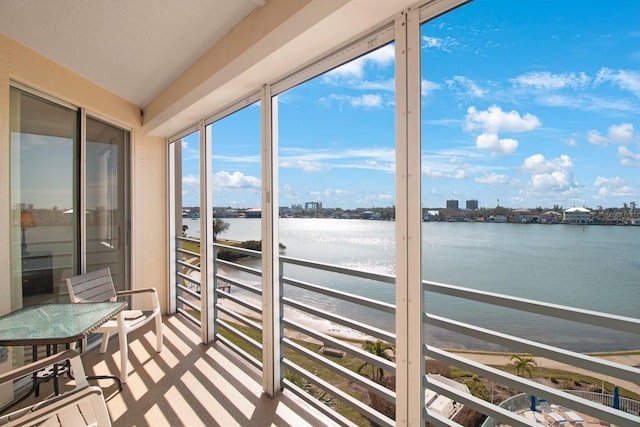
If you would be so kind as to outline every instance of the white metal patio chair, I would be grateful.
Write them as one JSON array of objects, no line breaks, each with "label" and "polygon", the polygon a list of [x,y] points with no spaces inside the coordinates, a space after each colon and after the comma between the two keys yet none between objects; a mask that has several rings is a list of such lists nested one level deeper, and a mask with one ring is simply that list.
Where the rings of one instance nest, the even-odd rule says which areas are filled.
[{"label": "white metal patio chair", "polygon": [[0,383],[12,383],[16,380],[39,371],[54,364],[70,361],[71,369],[75,379],[75,386],[72,390],[0,416],[0,425],[13,427],[22,426],[39,426],[46,427],[50,426],[71,427],[86,426],[105,427],[112,426],[105,400],[101,388],[88,385],[79,354],[73,350],[63,352],[29,364],[0,375]]},{"label": "white metal patio chair", "polygon": [[122,383],[126,383],[128,376],[128,333],[135,330],[149,322],[155,319],[156,351],[161,352],[163,345],[162,320],[157,292],[156,288],[148,288],[116,292],[109,268],[105,268],[85,274],[74,276],[66,279],[67,286],[71,302],[76,303],[113,301],[120,297],[138,294],[147,294],[151,297],[152,309],[148,311],[136,310],[125,310],[118,314],[115,320],[110,320],[98,328],[95,332],[103,334],[99,353],[105,353],[107,349],[110,333],[117,332],[119,341],[121,358],[121,371],[120,378]]}]

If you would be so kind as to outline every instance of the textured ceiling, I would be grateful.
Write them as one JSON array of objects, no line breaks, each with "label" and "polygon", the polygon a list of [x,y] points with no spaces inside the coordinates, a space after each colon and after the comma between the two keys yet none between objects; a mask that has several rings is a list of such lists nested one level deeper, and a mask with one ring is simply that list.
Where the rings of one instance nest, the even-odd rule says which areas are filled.
[{"label": "textured ceiling", "polygon": [[197,59],[255,8],[266,2],[262,0],[77,0],[1,0],[0,5],[0,31],[55,61],[139,106],[143,107],[173,81]]}]

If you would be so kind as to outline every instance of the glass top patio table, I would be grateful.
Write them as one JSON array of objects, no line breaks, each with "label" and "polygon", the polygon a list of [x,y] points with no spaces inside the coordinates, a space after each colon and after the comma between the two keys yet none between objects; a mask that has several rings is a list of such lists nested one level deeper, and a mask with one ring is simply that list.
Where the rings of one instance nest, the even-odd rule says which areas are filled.
[{"label": "glass top patio table", "polygon": [[23,346],[69,344],[81,340],[97,328],[115,316],[127,307],[127,302],[118,301],[119,302],[88,303],[73,303],[45,304],[25,307],[0,317],[0,346]]}]

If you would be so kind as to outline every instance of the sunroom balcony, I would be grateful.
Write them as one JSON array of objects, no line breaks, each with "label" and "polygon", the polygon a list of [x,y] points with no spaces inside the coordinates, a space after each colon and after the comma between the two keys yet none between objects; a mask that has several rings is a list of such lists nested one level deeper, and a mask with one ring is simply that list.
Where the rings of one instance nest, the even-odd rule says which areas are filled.
[{"label": "sunroom balcony", "polygon": [[[458,104],[436,126],[467,122],[479,133],[452,137],[458,147],[476,147],[484,160],[474,180],[492,186],[507,179],[493,154],[514,148],[515,139],[498,137],[495,124],[467,121],[494,111],[505,117],[532,118],[521,98],[506,104],[504,92],[489,95],[461,74],[485,64],[495,68],[483,78],[494,87],[501,61],[441,60],[423,47],[434,47],[428,23],[452,10],[461,10],[467,0],[338,0],[216,2],[201,0],[198,8],[175,1],[155,9],[132,1],[133,11],[123,13],[123,3],[110,9],[94,1],[88,14],[78,3],[71,9],[51,1],[56,14],[41,3],[15,1],[10,13],[0,14],[21,31],[0,33],[0,76],[5,89],[0,96],[0,115],[7,130],[0,137],[5,184],[0,193],[6,208],[0,216],[4,241],[0,271],[4,278],[3,314],[22,306],[20,292],[17,256],[36,227],[19,217],[11,192],[31,192],[27,185],[15,185],[32,160],[30,155],[16,156],[13,134],[16,122],[28,128],[24,134],[60,138],[58,115],[52,115],[53,130],[42,131],[39,108],[33,122],[13,113],[30,105],[17,103],[12,90],[73,117],[67,167],[45,158],[47,171],[76,177],[64,189],[73,199],[61,214],[74,214],[69,244],[80,253],[66,265],[65,276],[91,269],[88,227],[97,216],[83,208],[98,186],[82,178],[96,171],[86,162],[87,122],[104,123],[129,135],[116,169],[125,176],[107,180],[100,172],[98,183],[128,181],[118,194],[132,197],[114,205],[112,211],[127,214],[120,225],[110,220],[112,228],[98,244],[123,256],[123,286],[159,286],[166,307],[164,352],[156,353],[149,328],[131,337],[129,380],[120,392],[112,382],[100,380],[114,425],[412,425],[496,425],[640,425],[640,354],[636,351],[607,354],[589,354],[521,332],[522,327],[539,321],[551,330],[563,324],[561,337],[582,338],[566,333],[566,324],[581,324],[581,331],[608,330],[635,351],[640,347],[640,313],[633,311],[633,318],[550,303],[554,298],[529,299],[459,287],[457,283],[421,281],[421,207],[427,203],[419,184],[432,161],[421,153],[440,147],[430,140],[434,124],[422,135],[423,119],[441,107],[422,109],[423,91],[451,86],[444,99],[453,100],[459,84],[485,96],[486,105]],[[277,212],[280,190],[278,156],[295,147],[287,146],[286,92],[373,54],[393,51],[393,79],[379,81],[394,94],[387,100],[390,150],[381,156],[396,159],[380,171],[393,171],[396,216],[395,277],[277,254]],[[206,225],[212,221],[214,171],[208,148],[226,146],[207,137],[214,125],[250,106],[256,113],[254,146],[260,169],[245,176],[260,176],[261,233],[268,255],[217,246],[190,249],[172,238],[180,231],[179,209],[190,205],[182,198],[183,166],[189,135],[200,148],[198,202]],[[565,181],[574,169],[567,156],[549,152],[521,158],[532,183]],[[581,133],[595,146],[606,146],[605,130],[627,144],[634,118],[600,124],[597,132],[586,117]],[[389,290],[395,303],[332,288],[323,278],[334,274]],[[105,356],[92,349],[82,356],[89,374],[119,373],[119,350],[114,340]],[[487,326],[482,315],[458,317],[468,303],[512,312],[507,331]],[[456,179],[470,169],[459,154],[446,149],[434,158],[445,167],[431,177]],[[594,179],[593,191],[627,195],[631,187],[614,171]],[[261,259],[280,276],[240,262],[223,261],[211,252],[222,249]],[[634,73],[603,63],[588,74],[615,86]],[[214,27],[214,16],[226,26],[219,41],[190,38]],[[235,24],[221,15],[221,4],[247,7]],[[639,161],[635,145],[616,151],[620,164]],[[54,39],[67,30],[71,40],[98,42],[84,50]],[[504,82],[531,82],[534,68],[524,67]],[[525,41],[508,62],[530,63],[522,54],[538,43]],[[568,86],[582,87],[587,74],[570,67],[560,77],[583,76]],[[318,99],[360,100],[329,88]],[[442,310],[437,303],[448,297],[461,302],[460,310]],[[316,305],[321,299],[351,306],[338,312]],[[632,109],[616,94],[610,98],[626,116]],[[159,36],[175,39],[179,34],[190,36],[170,49]],[[469,21],[481,23],[494,11],[481,9]],[[431,75],[436,66],[449,70],[434,84]],[[53,46],[52,51],[30,43],[33,35]],[[53,286],[46,294],[56,295],[60,277],[46,278]],[[375,325],[359,317],[364,312],[375,312]],[[475,43],[486,42],[474,32],[462,31]],[[312,271],[311,280],[295,275],[299,268]],[[301,103],[310,119],[311,112],[312,97]],[[566,144],[573,147],[577,141],[568,127]],[[447,345],[470,341],[470,351]],[[200,279],[200,254],[209,262]],[[575,99],[602,99],[586,91]],[[89,71],[65,60],[67,52]],[[531,10],[556,10],[530,2]],[[434,331],[449,338],[446,343],[433,338]],[[507,281],[497,273],[491,273],[497,284]],[[378,121],[361,116],[367,128]],[[127,57],[124,47],[141,48]],[[333,141],[318,145],[333,152]],[[521,34],[530,35],[528,26],[518,26]],[[549,51],[563,57],[563,46]],[[203,226],[203,242],[212,243]],[[106,166],[106,156],[100,155],[98,164]],[[192,55],[178,61],[178,52]],[[510,18],[528,16],[520,10]],[[573,9],[565,17],[573,23]],[[546,96],[538,100],[566,99]],[[181,17],[183,9],[194,16]]]}]

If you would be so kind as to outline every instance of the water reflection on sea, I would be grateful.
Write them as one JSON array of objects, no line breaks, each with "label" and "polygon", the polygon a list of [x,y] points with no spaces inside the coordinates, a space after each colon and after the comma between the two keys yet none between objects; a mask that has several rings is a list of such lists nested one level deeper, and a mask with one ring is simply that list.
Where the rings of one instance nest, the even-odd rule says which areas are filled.
[{"label": "water reflection on sea", "polygon": [[[640,312],[640,227],[475,223],[431,223],[423,223],[422,237],[423,245],[423,279],[558,304],[638,318]],[[395,274],[395,223],[386,221],[288,218],[280,220],[280,242],[286,246],[285,255],[386,274]],[[426,295],[425,304],[427,311],[477,325],[580,351],[608,351],[640,348],[640,339],[637,335],[616,333],[603,328],[579,326],[571,322],[560,321],[438,295]],[[297,269],[285,273],[314,283],[388,302],[394,302],[395,294],[393,286]],[[368,324],[394,330],[394,317],[355,306],[301,293],[297,297],[323,310],[358,317]],[[224,220],[231,226],[221,237],[240,241],[260,238],[260,219],[229,218]],[[459,337],[449,332],[429,329],[428,336],[440,345],[489,349],[500,349]],[[188,235],[198,235],[198,220],[182,220],[189,225]]]}]

